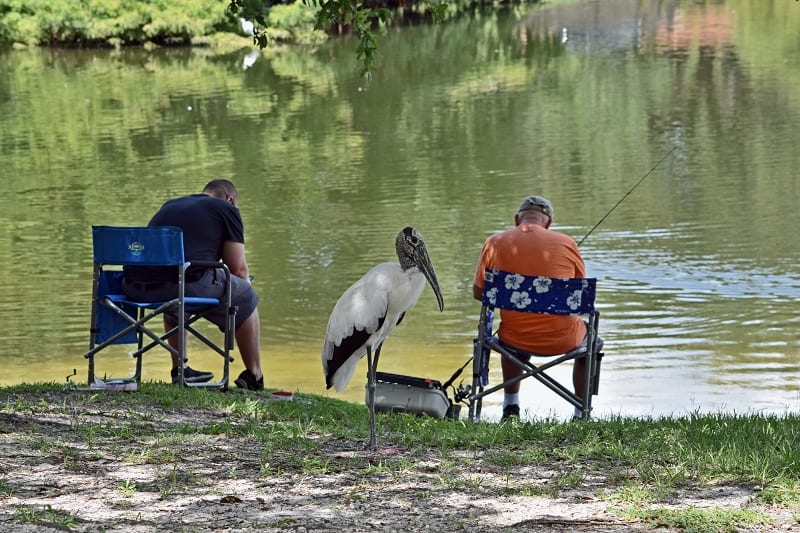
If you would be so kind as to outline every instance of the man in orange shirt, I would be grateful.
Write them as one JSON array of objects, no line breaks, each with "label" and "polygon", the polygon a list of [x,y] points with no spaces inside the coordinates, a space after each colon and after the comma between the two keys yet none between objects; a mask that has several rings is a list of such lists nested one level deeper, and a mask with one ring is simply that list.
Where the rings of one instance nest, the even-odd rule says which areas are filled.
[{"label": "man in orange shirt", "polygon": [[[515,227],[490,236],[484,244],[474,278],[473,295],[476,300],[482,300],[485,268],[499,269],[528,276],[544,276],[556,278],[585,278],[585,266],[575,241],[569,236],[549,230],[553,217],[553,206],[547,199],[539,196],[530,196],[524,199],[514,218]],[[581,344],[586,336],[586,326],[579,316],[557,316],[501,310],[501,322],[497,333],[501,341],[526,351],[541,355],[556,355],[565,353]],[[505,388],[502,420],[519,415],[519,397],[520,381]],[[574,360],[573,373],[573,384],[577,395],[583,397],[585,362],[584,358]],[[504,382],[522,374],[522,369],[504,357],[501,362]],[[580,416],[580,410],[576,407],[576,416]]]}]

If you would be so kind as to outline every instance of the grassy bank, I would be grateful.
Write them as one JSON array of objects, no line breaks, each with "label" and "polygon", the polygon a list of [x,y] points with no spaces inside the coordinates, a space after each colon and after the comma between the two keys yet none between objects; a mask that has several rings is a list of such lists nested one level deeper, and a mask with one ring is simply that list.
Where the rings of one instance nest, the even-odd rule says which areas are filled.
[{"label": "grassy bank", "polygon": [[[228,2],[221,0],[183,0],[178,2],[171,0],[144,1],[140,0],[85,0],[79,1],[25,0],[0,0],[0,44],[108,47],[149,44],[160,45],[209,45],[246,35],[238,18],[229,11]],[[314,31],[315,10],[298,1],[274,6],[266,17],[269,38],[274,41],[298,43],[323,39],[325,35]]]},{"label": "grassy bank", "polygon": [[[100,393],[66,390],[58,385],[22,385],[0,389],[0,524],[16,527],[50,524],[75,530],[102,530],[134,522],[153,528],[214,525],[201,513],[193,523],[187,510],[178,524],[153,511],[187,499],[194,502],[212,499],[228,511],[233,504],[263,503],[259,516],[243,523],[243,528],[281,528],[288,525],[325,529],[326,517],[333,512],[339,525],[361,505],[366,515],[359,520],[375,519],[375,513],[389,513],[392,506],[447,508],[447,501],[468,496],[503,502],[525,501],[528,509],[538,501],[579,507],[592,502],[591,520],[599,529],[661,526],[687,531],[767,530],[800,525],[800,464],[795,445],[800,440],[800,417],[720,414],[658,420],[618,418],[568,424],[549,419],[532,423],[474,424],[409,415],[378,415],[379,445],[382,451],[371,455],[363,449],[369,431],[365,406],[296,393],[294,401],[273,401],[265,394],[184,390],[166,384],[143,384],[138,393]],[[452,528],[455,517],[430,511],[417,523],[407,517],[393,526]],[[292,491],[305,486],[306,500],[270,506],[276,486],[289,483]],[[117,514],[98,521],[86,517],[86,494],[103,494],[103,507]],[[487,518],[468,513],[458,519],[461,529],[479,529],[504,523],[486,523]],[[387,486],[408,485],[402,496],[387,492]],[[249,488],[230,489],[230,484],[247,482]],[[393,528],[390,515],[383,517],[384,527]]]}]

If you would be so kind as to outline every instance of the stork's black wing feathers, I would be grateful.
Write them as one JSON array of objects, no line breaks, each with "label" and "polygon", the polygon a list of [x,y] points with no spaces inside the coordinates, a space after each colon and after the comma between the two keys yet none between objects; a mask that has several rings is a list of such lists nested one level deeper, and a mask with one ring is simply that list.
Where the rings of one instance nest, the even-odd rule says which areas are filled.
[{"label": "stork's black wing feathers", "polygon": [[[372,334],[365,329],[355,329],[351,335],[343,339],[340,345],[334,346],[332,354],[327,366],[326,385],[326,389],[332,388],[332,379],[338,370],[349,358],[354,353],[365,344]],[[385,320],[385,315],[379,319],[376,331],[381,328]]]}]

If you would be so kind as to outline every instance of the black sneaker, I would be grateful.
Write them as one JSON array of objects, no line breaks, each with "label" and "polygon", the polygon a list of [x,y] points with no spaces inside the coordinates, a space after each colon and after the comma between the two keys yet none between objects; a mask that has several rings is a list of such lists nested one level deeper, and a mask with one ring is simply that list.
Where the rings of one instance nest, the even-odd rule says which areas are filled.
[{"label": "black sneaker", "polygon": [[504,407],[502,416],[500,421],[505,421],[513,418],[520,419],[520,410],[519,405],[512,404]]},{"label": "black sneaker", "polygon": [[256,380],[254,375],[248,370],[243,370],[234,382],[237,387],[249,390],[263,390],[264,386],[263,381],[263,374],[260,379]]},{"label": "black sneaker", "polygon": [[[213,373],[195,370],[188,366],[184,368],[184,381],[187,383],[204,383],[209,381],[214,377]],[[174,367],[171,372],[172,383],[177,384],[179,377],[179,367]]]}]

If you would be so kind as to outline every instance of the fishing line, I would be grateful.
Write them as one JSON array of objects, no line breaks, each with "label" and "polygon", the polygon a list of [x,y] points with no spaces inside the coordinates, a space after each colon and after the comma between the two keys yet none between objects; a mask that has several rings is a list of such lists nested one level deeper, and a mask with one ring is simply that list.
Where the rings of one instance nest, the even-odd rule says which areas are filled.
[{"label": "fishing line", "polygon": [[625,194],[590,230],[578,243],[579,247],[597,227],[604,222],[604,221],[627,197],[651,174],[655,171],[658,166],[676,150],[677,146],[675,146],[660,159],[654,166],[631,187]]}]

